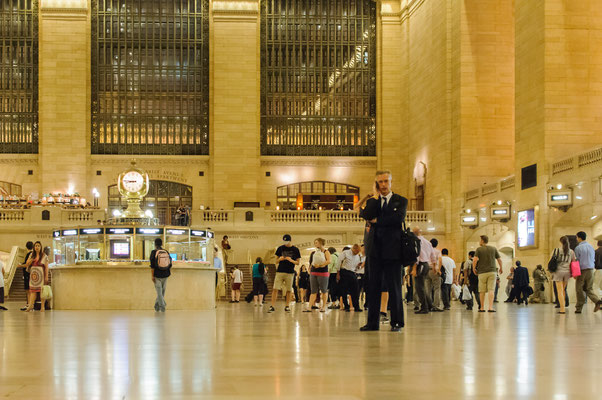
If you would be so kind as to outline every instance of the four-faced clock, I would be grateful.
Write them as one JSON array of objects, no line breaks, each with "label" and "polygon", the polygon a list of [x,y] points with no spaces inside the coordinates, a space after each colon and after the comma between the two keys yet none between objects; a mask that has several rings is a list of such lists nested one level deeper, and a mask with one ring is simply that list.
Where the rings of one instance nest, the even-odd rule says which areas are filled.
[{"label": "four-faced clock", "polygon": [[143,187],[145,179],[141,173],[137,171],[129,171],[123,176],[122,181],[123,188],[129,192],[133,192],[132,193],[140,191]]}]

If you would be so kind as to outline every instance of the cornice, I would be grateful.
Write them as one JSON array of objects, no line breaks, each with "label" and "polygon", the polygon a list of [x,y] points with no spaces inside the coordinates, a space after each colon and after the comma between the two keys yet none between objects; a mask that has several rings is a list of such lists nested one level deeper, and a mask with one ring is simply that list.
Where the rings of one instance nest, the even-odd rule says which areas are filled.
[{"label": "cornice", "polygon": [[228,20],[234,21],[249,20],[249,21],[256,20],[259,14],[259,6],[258,2],[254,0],[248,1],[219,1],[217,0],[212,2],[212,9],[213,19],[221,21]]},{"label": "cornice", "polygon": [[265,156],[261,158],[261,166],[296,166],[325,167],[371,167],[375,168],[377,165],[377,161],[376,157],[297,157]]},{"label": "cornice", "polygon": [[91,158],[91,164],[95,166],[100,166],[104,165],[113,166],[117,166],[121,165],[126,166],[130,164],[133,159],[135,159],[138,165],[144,166],[149,165],[164,165],[168,166],[175,165],[180,166],[203,165],[209,165],[209,156],[115,156],[93,155]]},{"label": "cornice", "polygon": [[4,154],[0,154],[0,164],[7,165],[38,165],[38,155],[18,155]]}]

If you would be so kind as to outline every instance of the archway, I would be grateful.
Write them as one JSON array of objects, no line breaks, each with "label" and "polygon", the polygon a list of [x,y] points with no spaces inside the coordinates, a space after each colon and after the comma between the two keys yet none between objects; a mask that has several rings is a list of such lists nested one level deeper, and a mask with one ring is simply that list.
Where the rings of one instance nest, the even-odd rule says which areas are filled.
[{"label": "archway", "polygon": [[[150,210],[155,218],[159,218],[159,223],[163,225],[179,225],[175,215],[179,207],[184,206],[191,208],[193,199],[191,186],[169,181],[151,180],[148,195],[142,200],[141,207],[144,210]],[[109,211],[112,215],[113,210],[124,210],[127,206],[126,200],[122,199],[116,184],[108,187],[109,199],[108,197]]]},{"label": "archway", "polygon": [[353,208],[354,203],[359,200],[359,187],[343,183],[324,181],[309,181],[307,182],[300,182],[282,186],[277,188],[277,202],[280,209],[287,210],[317,210],[321,209],[326,210],[348,210]]}]

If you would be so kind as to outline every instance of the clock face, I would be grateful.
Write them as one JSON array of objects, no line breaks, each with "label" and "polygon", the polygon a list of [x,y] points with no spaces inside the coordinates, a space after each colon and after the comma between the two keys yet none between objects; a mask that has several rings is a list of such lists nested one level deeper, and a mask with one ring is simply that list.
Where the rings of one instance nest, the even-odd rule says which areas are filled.
[{"label": "clock face", "polygon": [[122,182],[123,188],[129,192],[137,192],[141,190],[144,184],[144,178],[139,172],[131,171],[126,173],[123,177]]}]

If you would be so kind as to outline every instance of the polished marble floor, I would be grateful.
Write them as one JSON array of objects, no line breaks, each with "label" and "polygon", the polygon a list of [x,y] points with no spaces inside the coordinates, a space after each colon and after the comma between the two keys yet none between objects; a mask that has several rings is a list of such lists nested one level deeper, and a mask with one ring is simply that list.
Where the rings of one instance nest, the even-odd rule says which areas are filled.
[{"label": "polished marble floor", "polygon": [[456,302],[450,312],[427,315],[409,315],[403,333],[393,333],[388,330],[365,333],[357,332],[366,315],[333,311],[326,314],[294,312],[286,315],[281,308],[273,315],[247,304],[219,304],[218,310],[203,312],[169,311],[164,314],[141,311],[56,311],[26,314],[17,310],[18,304],[9,303],[10,311],[0,312],[0,399],[7,399],[248,399],[290,398],[323,399],[602,399],[601,361],[602,357],[602,312],[593,314],[590,306],[583,315],[557,315],[551,305],[531,305],[527,308],[500,303],[496,314],[467,312]]}]

